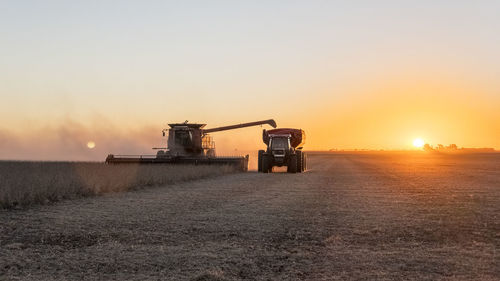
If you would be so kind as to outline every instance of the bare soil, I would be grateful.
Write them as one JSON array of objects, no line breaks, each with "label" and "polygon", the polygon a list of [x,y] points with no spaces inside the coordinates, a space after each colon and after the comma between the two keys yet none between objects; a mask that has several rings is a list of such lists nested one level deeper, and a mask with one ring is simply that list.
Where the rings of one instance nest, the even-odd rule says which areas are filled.
[{"label": "bare soil", "polygon": [[275,173],[271,174],[243,173],[143,190],[61,202],[53,205],[37,206],[24,210],[0,210],[0,279],[40,280],[47,279],[225,280],[500,280],[500,154],[448,155],[415,153],[383,154],[345,154],[315,155],[309,158],[310,171],[303,174]]}]

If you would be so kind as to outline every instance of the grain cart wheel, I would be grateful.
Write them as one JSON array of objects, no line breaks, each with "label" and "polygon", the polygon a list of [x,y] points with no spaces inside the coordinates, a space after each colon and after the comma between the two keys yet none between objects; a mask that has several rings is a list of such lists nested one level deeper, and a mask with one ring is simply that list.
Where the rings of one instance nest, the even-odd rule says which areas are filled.
[{"label": "grain cart wheel", "polygon": [[301,163],[302,167],[300,168],[302,168],[301,172],[307,171],[306,170],[306,157],[307,157],[305,153],[302,152],[302,157],[301,161],[302,159]]},{"label": "grain cart wheel", "polygon": [[297,171],[297,156],[296,154],[292,154],[291,156],[290,154],[287,170],[288,173],[296,173]]},{"label": "grain cart wheel", "polygon": [[262,166],[263,156],[263,155],[265,151],[263,150],[259,150],[258,153],[258,172],[263,172]]},{"label": "grain cart wheel", "polygon": [[307,154],[305,153],[302,154],[303,162],[303,171],[306,171],[307,169]]},{"label": "grain cart wheel", "polygon": [[270,157],[268,155],[264,154],[262,156],[262,172],[265,173],[269,173],[272,167],[270,167]]},{"label": "grain cart wheel", "polygon": [[297,172],[299,173],[303,172],[303,156],[302,151],[298,150],[296,151],[297,159]]}]

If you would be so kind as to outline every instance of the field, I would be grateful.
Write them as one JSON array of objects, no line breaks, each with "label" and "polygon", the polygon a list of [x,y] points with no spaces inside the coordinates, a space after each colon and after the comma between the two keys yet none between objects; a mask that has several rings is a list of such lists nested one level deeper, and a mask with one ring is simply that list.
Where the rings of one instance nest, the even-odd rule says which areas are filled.
[{"label": "field", "polygon": [[310,171],[303,174],[274,173],[270,174],[240,173],[123,193],[109,193],[102,196],[63,201],[52,205],[37,205],[21,210],[0,210],[0,278],[30,280],[50,279],[219,280],[500,280],[500,154],[447,155],[418,153],[313,154],[309,159]]}]

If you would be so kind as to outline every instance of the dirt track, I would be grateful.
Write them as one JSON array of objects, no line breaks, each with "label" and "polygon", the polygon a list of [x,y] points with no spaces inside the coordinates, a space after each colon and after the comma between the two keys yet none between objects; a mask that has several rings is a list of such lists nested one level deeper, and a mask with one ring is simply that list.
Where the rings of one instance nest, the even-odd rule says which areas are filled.
[{"label": "dirt track", "polygon": [[266,280],[399,279],[499,280],[500,273],[500,155],[472,156],[381,155],[337,155],[310,157],[311,172],[303,174],[259,174],[252,172],[133,192],[63,202],[50,206],[40,206],[25,210],[0,211],[0,279],[117,279],[226,280],[251,279]]}]

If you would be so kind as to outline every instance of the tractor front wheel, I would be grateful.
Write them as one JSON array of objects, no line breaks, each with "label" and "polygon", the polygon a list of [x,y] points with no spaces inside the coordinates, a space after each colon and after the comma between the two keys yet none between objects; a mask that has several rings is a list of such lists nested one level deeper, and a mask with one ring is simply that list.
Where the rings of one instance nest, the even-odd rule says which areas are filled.
[{"label": "tractor front wheel", "polygon": [[268,173],[272,171],[272,167],[270,161],[271,160],[269,156],[265,154],[262,157],[262,172],[264,173]]},{"label": "tractor front wheel", "polygon": [[263,155],[265,151],[263,150],[259,150],[258,153],[258,172],[263,172],[262,166],[263,156]]}]

